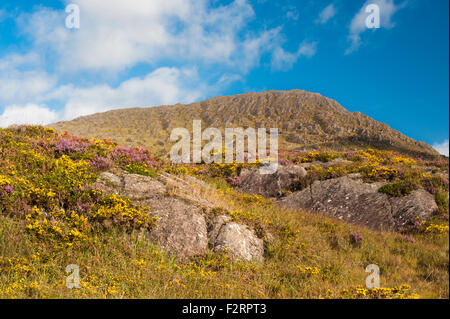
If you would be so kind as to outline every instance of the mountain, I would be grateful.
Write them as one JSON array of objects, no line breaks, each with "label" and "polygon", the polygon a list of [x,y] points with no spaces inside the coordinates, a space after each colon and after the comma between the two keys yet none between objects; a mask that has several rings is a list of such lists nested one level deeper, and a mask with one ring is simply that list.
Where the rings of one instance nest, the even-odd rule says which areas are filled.
[{"label": "mountain", "polygon": [[160,155],[167,153],[173,143],[168,140],[171,130],[178,127],[182,127],[192,130],[192,120],[202,119],[202,128],[215,127],[223,131],[225,127],[263,127],[268,128],[275,127],[279,129],[279,144],[281,148],[292,150],[330,150],[341,151],[368,147],[387,150],[393,150],[426,157],[438,155],[436,151],[426,143],[413,140],[398,131],[359,112],[350,112],[335,101],[319,94],[300,90],[290,91],[269,91],[258,93],[248,93],[237,95],[216,97],[187,105],[181,104],[142,108],[127,108],[81,117],[71,121],[61,122],[49,125],[60,132],[67,131],[78,136],[103,139],[110,139],[124,145],[141,145]]}]

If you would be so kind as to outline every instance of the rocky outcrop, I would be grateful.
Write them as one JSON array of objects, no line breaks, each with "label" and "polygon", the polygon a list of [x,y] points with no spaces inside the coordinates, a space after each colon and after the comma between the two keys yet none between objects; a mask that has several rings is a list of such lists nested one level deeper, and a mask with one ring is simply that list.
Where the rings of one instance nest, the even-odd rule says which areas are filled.
[{"label": "rocky outcrop", "polygon": [[159,217],[156,226],[149,231],[148,237],[151,241],[156,242],[169,252],[174,253],[179,257],[183,258],[206,254],[208,247],[208,237],[206,220],[203,214],[202,208],[187,203],[180,199],[169,197],[162,197],[155,201],[147,200],[148,205],[151,207],[151,215],[154,217]]},{"label": "rocky outcrop", "polygon": [[162,195],[166,192],[165,185],[161,182],[157,180],[144,176],[136,174],[123,174],[123,195],[133,200],[140,200],[157,196]]},{"label": "rocky outcrop", "polygon": [[294,183],[296,179],[303,178],[308,174],[304,167],[294,165],[292,166],[278,166],[277,171],[273,174],[261,174],[258,168],[249,168],[241,170],[239,177],[241,182],[238,186],[239,190],[252,194],[256,194],[268,197],[278,197],[282,195],[282,191]]},{"label": "rocky outcrop", "polygon": [[425,219],[429,218],[434,211],[438,209],[438,207],[436,203],[433,195],[422,189],[418,189],[420,190],[413,191],[410,195],[402,197],[392,198],[390,199],[393,213],[393,217],[395,221],[395,225],[397,229],[401,229],[409,226],[416,218]]},{"label": "rocky outcrop", "polygon": [[119,171],[115,172],[103,172],[97,181],[97,185],[103,187],[106,191],[128,197],[136,204],[149,206],[151,210],[150,217],[159,217],[155,226],[148,230],[146,234],[149,241],[157,243],[164,249],[180,258],[187,258],[207,253],[209,249],[216,252],[226,251],[231,257],[249,261],[262,261],[264,257],[264,241],[258,238],[255,233],[245,225],[233,222],[230,217],[224,215],[215,218],[210,226],[208,231],[207,218],[213,204],[201,198],[195,196],[194,186],[210,188],[210,186],[201,181],[190,176],[185,179],[165,173],[161,174],[158,179],[145,176]]},{"label": "rocky outcrop", "polygon": [[252,260],[257,260],[262,261],[264,258],[264,241],[258,238],[255,233],[246,226],[235,222],[232,222],[230,217],[226,216],[218,216],[214,221],[212,230],[209,237],[210,245],[214,251],[218,252],[225,251],[232,257],[249,261]]},{"label": "rocky outcrop", "polygon": [[316,181],[307,188],[301,191],[293,193],[280,201],[279,203],[282,207],[290,209],[296,209],[301,208],[320,213],[355,224],[363,225],[376,230],[399,230],[413,224],[417,218],[429,218],[437,208],[434,198],[431,194],[423,190],[417,190],[408,196],[396,198],[392,198],[385,194],[378,192],[380,184],[375,183],[371,184],[365,183],[360,180],[347,177],[338,178],[322,181]]},{"label": "rocky outcrop", "polygon": [[102,172],[96,183],[96,185],[101,187],[110,193],[118,194],[119,192],[122,188],[123,182],[121,177],[111,172]]}]

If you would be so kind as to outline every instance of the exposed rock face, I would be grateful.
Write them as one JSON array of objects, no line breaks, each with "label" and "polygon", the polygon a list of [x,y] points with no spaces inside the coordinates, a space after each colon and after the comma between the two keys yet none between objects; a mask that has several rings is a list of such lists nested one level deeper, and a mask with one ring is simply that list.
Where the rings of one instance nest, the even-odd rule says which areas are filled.
[{"label": "exposed rock face", "polygon": [[219,234],[219,233],[224,225],[231,222],[232,218],[228,216],[224,215],[220,215],[215,218],[214,219],[211,224],[211,229],[208,236],[210,245],[212,248],[214,245],[214,243]]},{"label": "exposed rock face", "polygon": [[249,261],[252,260],[257,260],[262,261],[264,258],[264,244],[263,240],[258,238],[253,231],[249,230],[247,226],[232,222],[228,216],[218,216],[214,222],[214,225],[210,235],[210,244],[216,252],[226,250],[227,253],[233,257]]},{"label": "exposed rock face", "polygon": [[[204,254],[210,249],[217,252],[227,249],[230,256],[235,258],[249,261],[254,260],[260,261],[264,259],[264,242],[256,236],[254,232],[244,225],[232,222],[230,217],[224,215],[215,218],[209,233],[205,216],[214,205],[200,198],[194,197],[193,185],[198,185],[206,188],[210,186],[190,176],[185,180],[169,174],[159,175],[159,180],[146,176],[121,172],[103,172],[97,182],[109,192],[122,195],[129,198],[137,204],[149,206],[151,210],[151,217],[159,217],[155,227],[148,231],[147,236],[149,240],[158,244],[169,252],[175,254],[180,258],[187,258]],[[176,188],[175,197],[168,196],[169,188]]]},{"label": "exposed rock face", "polygon": [[110,172],[102,172],[96,183],[98,185],[103,187],[107,192],[111,193],[118,194],[120,190],[122,187],[122,178]]},{"label": "exposed rock face", "polygon": [[206,222],[201,208],[190,205],[177,198],[163,197],[155,201],[147,201],[151,208],[151,215],[159,217],[156,227],[149,232],[149,239],[158,243],[164,248],[182,258],[189,257],[206,253],[208,248],[208,238]]},{"label": "exposed rock face", "polygon": [[417,217],[424,218],[428,218],[438,208],[432,195],[423,190],[417,190],[408,196],[399,198],[391,198],[385,194],[378,193],[379,184],[371,184],[345,177],[323,181],[316,181],[309,187],[301,191],[293,193],[280,201],[280,206],[292,209],[301,208],[320,213],[356,224],[363,225],[376,230],[397,230],[414,223]]},{"label": "exposed rock face", "polygon": [[255,168],[248,169],[244,169],[240,172],[241,184],[239,185],[239,189],[248,193],[262,195],[266,197],[276,197],[281,196],[282,190],[288,188],[297,178],[301,178],[307,176],[307,171],[302,167],[293,165],[295,166],[278,166],[278,170],[273,174],[260,174],[259,169]]},{"label": "exposed rock face", "polygon": [[133,200],[140,200],[153,197],[160,195],[163,195],[166,191],[164,184],[156,180],[149,177],[136,174],[123,174],[123,195]]},{"label": "exposed rock face", "polygon": [[129,174],[125,172],[121,172],[117,174],[110,172],[102,172],[96,184],[101,184],[109,192],[120,194],[133,200],[142,200],[164,194],[166,190],[165,185],[159,181],[149,177],[136,174]]},{"label": "exposed rock face", "polygon": [[407,226],[418,217],[422,219],[428,218],[438,207],[433,196],[428,192],[422,189],[414,191],[409,195],[404,197],[395,198],[391,198],[391,202],[393,209],[393,217],[396,223],[396,228],[400,229]]}]

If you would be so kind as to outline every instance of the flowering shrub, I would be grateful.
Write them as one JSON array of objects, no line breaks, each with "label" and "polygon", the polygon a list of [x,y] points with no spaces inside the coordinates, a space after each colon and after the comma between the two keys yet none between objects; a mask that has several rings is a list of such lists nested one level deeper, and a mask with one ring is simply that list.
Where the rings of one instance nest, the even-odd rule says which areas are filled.
[{"label": "flowering shrub", "polygon": [[111,153],[112,159],[122,167],[125,167],[130,164],[137,163],[143,163],[150,167],[154,167],[159,166],[158,161],[150,155],[148,151],[139,147],[129,147],[117,146]]},{"label": "flowering shrub", "polygon": [[421,179],[420,182],[426,190],[435,195],[438,191],[440,189],[448,191],[448,188],[449,184],[448,179],[445,178],[440,176],[430,176],[423,174]]},{"label": "flowering shrub", "polygon": [[10,179],[5,176],[0,175],[0,195],[5,196],[9,195],[13,193],[14,193],[14,189],[10,184],[12,183]]},{"label": "flowering shrub", "polygon": [[237,176],[235,177],[229,177],[227,180],[230,185],[235,187],[240,185],[242,184],[242,180],[241,177]]},{"label": "flowering shrub", "polygon": [[153,171],[147,165],[156,163],[148,152],[138,148],[117,148],[113,143],[96,140],[81,140],[66,134],[61,137],[52,130],[24,127],[19,130],[20,136],[13,136],[11,132],[3,130],[1,132],[6,138],[0,140],[0,149],[7,148],[9,153],[2,153],[0,160],[11,164],[5,165],[6,169],[0,175],[0,201],[4,213],[20,215],[24,217],[27,232],[43,240],[53,242],[55,247],[74,246],[89,242],[95,233],[108,223],[126,229],[149,228],[157,221],[149,216],[149,208],[135,205],[118,195],[108,195],[101,189],[90,186],[96,181],[99,171],[106,170],[114,165],[113,158],[124,164],[129,163],[126,168],[132,172],[150,175]]},{"label": "flowering shrub", "polygon": [[349,289],[344,289],[341,293],[341,297],[346,298],[369,299],[416,299],[420,297],[416,294],[411,292],[411,288],[408,284],[404,284],[393,288],[379,288],[367,289],[360,286],[353,287]]},{"label": "flowering shrub", "polygon": [[321,152],[313,152],[309,153],[305,156],[300,156],[298,160],[299,163],[307,163],[316,161],[325,162],[329,162],[339,157],[339,155],[335,153]]},{"label": "flowering shrub", "polygon": [[12,183],[11,179],[8,178],[8,177],[1,175],[0,176],[0,186],[6,186],[11,184]]},{"label": "flowering shrub", "polygon": [[148,217],[149,208],[134,206],[128,199],[124,199],[117,195],[108,195],[97,189],[85,189],[77,203],[90,200],[93,202],[81,208],[78,213],[74,211],[67,211],[56,208],[45,213],[35,206],[30,213],[26,215],[26,227],[29,232],[43,239],[55,241],[57,245],[65,244],[68,246],[81,243],[88,242],[92,233],[96,230],[97,226],[103,225],[107,222],[128,229],[133,228],[150,227],[155,225],[157,219]]},{"label": "flowering shrub", "polygon": [[235,163],[213,163],[209,165],[208,170],[209,175],[213,177],[223,177],[221,176],[227,177],[234,176],[239,173],[237,172],[239,171],[241,166]]},{"label": "flowering shrub", "polygon": [[164,168],[164,170],[165,172],[176,175],[185,175],[189,174],[189,170],[186,166],[180,165],[171,165]]},{"label": "flowering shrub", "polygon": [[358,232],[353,232],[355,233],[350,234],[350,243],[355,246],[359,247],[361,245],[363,238]]},{"label": "flowering shrub", "polygon": [[296,266],[298,270],[299,270],[301,275],[304,276],[308,277],[317,275],[320,273],[320,269],[316,267],[306,267],[304,268],[300,266]]},{"label": "flowering shrub", "polygon": [[377,181],[382,179],[391,180],[395,179],[398,175],[398,170],[395,168],[390,168],[386,166],[382,166],[377,163],[368,163],[360,167],[360,171],[367,180],[373,181]]},{"label": "flowering shrub", "polygon": [[361,153],[360,155],[358,152],[352,151],[348,151],[348,152],[344,154],[344,158],[349,159],[347,160],[358,161],[362,159]]},{"label": "flowering shrub", "polygon": [[404,157],[400,156],[395,156],[391,158],[392,163],[396,164],[401,163],[405,164],[410,165],[417,163],[417,161],[411,158]]},{"label": "flowering shrub", "polygon": [[8,185],[4,186],[1,186],[0,189],[0,194],[3,196],[9,195],[14,193],[14,190],[12,186]]},{"label": "flowering shrub", "polygon": [[150,218],[148,213],[150,208],[142,207],[135,207],[129,199],[124,199],[117,195],[113,194],[104,196],[98,203],[93,204],[93,210],[92,219],[101,222],[108,221],[112,221],[114,224],[124,226],[127,228],[137,228],[154,226],[158,218]]},{"label": "flowering shrub", "polygon": [[331,166],[327,168],[326,173],[324,172],[326,174],[326,178],[335,178],[347,175],[348,174],[348,170],[344,167],[340,166]]},{"label": "flowering shrub", "polygon": [[419,229],[425,233],[430,233],[439,234],[448,233],[449,231],[449,227],[448,225],[444,225],[434,224],[429,221],[422,221]]},{"label": "flowering shrub", "polygon": [[105,171],[113,167],[114,165],[113,161],[108,158],[100,156],[97,156],[88,163],[95,169],[101,171]]},{"label": "flowering shrub", "polygon": [[76,141],[68,138],[61,138],[57,143],[55,147],[55,152],[62,155],[64,154],[66,155],[70,155],[76,152],[85,152],[87,148],[90,144],[89,143]]},{"label": "flowering shrub", "polygon": [[130,173],[133,174],[139,174],[141,175],[154,177],[156,176],[156,172],[154,168],[150,167],[145,163],[141,163],[135,162],[136,163],[128,164],[125,168],[125,170]]}]

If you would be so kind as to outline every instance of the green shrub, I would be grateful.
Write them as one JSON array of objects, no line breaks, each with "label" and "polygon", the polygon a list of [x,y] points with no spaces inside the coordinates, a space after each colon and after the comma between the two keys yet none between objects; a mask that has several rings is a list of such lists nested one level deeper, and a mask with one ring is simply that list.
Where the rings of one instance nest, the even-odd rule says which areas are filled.
[{"label": "green shrub", "polygon": [[408,181],[397,181],[399,182],[390,183],[383,186],[379,188],[379,192],[387,194],[391,196],[398,197],[406,196],[407,195],[412,194],[410,193],[418,188],[418,186],[417,185]]},{"label": "green shrub", "polygon": [[300,163],[304,163],[317,161],[324,162],[329,162],[337,158],[339,158],[339,154],[327,152],[313,152],[309,153],[304,157],[301,156],[298,161]]},{"label": "green shrub", "polygon": [[435,199],[441,213],[447,213],[448,215],[449,207],[449,194],[448,192],[438,191],[435,196]]},{"label": "green shrub", "polygon": [[125,168],[126,171],[131,174],[137,174],[147,176],[154,177],[158,176],[155,169],[150,167],[150,168],[144,163],[140,163],[136,162],[128,165]]}]

